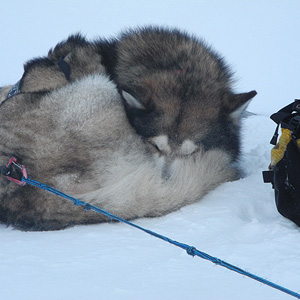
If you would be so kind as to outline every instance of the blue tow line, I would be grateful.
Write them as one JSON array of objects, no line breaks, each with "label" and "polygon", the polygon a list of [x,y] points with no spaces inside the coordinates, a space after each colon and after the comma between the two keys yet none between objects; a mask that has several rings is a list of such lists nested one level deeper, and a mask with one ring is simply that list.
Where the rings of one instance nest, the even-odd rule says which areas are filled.
[{"label": "blue tow line", "polygon": [[77,206],[83,206],[87,210],[92,210],[96,212],[104,215],[112,219],[129,225],[167,242],[183,249],[190,255],[194,257],[195,256],[208,260],[214,263],[253,279],[271,287],[290,295],[299,299],[300,299],[300,294],[299,294],[267,280],[246,271],[233,265],[219,259],[201,251],[192,246],[178,242],[162,235],[144,228],[131,222],[110,213],[97,207],[82,201],[69,195],[63,193],[47,185],[43,184],[39,182],[23,176],[22,183],[31,185],[35,186],[52,193],[70,200]]}]

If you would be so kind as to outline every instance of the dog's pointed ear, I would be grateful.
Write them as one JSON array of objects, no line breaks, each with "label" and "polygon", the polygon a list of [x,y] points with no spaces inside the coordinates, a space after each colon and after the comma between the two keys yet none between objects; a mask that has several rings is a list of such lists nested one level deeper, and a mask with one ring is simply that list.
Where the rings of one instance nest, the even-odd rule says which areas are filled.
[{"label": "dog's pointed ear", "polygon": [[90,46],[91,45],[83,35],[79,33],[78,33],[71,35],[65,40],[57,44],[54,48],[50,49],[47,56],[51,61],[56,62],[62,57],[66,58],[68,54],[72,53],[75,49],[83,49]]},{"label": "dog's pointed ear", "polygon": [[65,75],[61,70],[59,66],[51,61],[47,58],[38,58],[30,61],[25,64],[24,69],[24,73],[21,79],[20,84],[20,91],[24,93],[37,92],[45,92],[49,91],[54,90],[68,84],[68,81]]},{"label": "dog's pointed ear", "polygon": [[229,114],[233,121],[237,123],[240,119],[242,115],[243,112],[245,111],[251,100],[258,93],[255,91],[251,91],[247,93],[235,94],[226,97],[224,109]]},{"label": "dog's pointed ear", "polygon": [[143,110],[145,110],[146,109],[144,105],[140,102],[140,100],[134,97],[134,96],[127,92],[123,90],[121,90],[121,94],[123,98],[129,107],[132,108]]}]

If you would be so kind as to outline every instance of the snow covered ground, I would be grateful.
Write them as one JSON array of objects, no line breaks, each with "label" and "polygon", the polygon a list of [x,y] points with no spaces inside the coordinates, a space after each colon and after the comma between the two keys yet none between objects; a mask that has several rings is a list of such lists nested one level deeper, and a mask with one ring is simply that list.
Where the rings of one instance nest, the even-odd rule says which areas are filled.
[{"label": "snow covered ground", "polygon": [[[241,163],[245,171],[245,177],[237,181],[224,184],[213,191],[197,203],[160,218],[135,220],[137,224],[181,242],[192,245],[196,248],[299,293],[300,289],[300,229],[277,212],[271,186],[262,182],[261,172],[266,169],[269,163],[271,146],[268,144],[276,126],[268,119],[270,114],[299,97],[300,45],[299,33],[300,23],[300,2],[296,0],[209,1],[183,0],[121,1],[63,0],[57,1],[15,0],[1,2],[0,35],[2,39],[0,50],[0,86],[15,82],[22,76],[22,64],[32,57],[45,55],[49,48],[72,33],[80,31],[90,38],[101,36],[109,37],[128,27],[149,24],[176,26],[204,38],[223,54],[237,73],[236,92],[244,92],[255,89],[259,92],[248,109],[256,114],[245,119],[243,129],[243,152]],[[192,258],[180,249],[123,224],[114,223],[88,226],[79,226],[57,232],[22,232],[0,225],[0,280],[1,300],[40,300],[153,299],[199,299],[210,300],[229,299],[258,300],[271,299],[275,300],[288,299],[292,297],[197,257]]]}]

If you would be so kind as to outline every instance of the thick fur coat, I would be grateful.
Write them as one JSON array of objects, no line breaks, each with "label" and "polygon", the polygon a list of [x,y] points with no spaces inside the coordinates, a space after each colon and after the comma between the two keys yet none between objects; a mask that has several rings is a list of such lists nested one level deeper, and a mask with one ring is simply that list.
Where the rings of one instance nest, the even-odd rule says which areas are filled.
[{"label": "thick fur coat", "polygon": [[[20,83],[20,92],[7,100],[7,95],[11,87],[0,88],[0,133],[2,142],[0,146],[0,164],[5,165],[11,156],[17,157],[22,164],[26,165],[30,177],[39,180],[126,219],[160,216],[196,201],[213,188],[224,182],[238,178],[238,171],[234,165],[239,153],[239,121],[245,105],[256,93],[234,95],[230,87],[231,77],[220,59],[205,53],[202,64],[204,69],[193,72],[192,62],[200,55],[197,49],[192,52],[185,34],[178,59],[172,55],[172,64],[161,65],[160,49],[153,53],[159,45],[155,31],[147,39],[153,39],[154,48],[150,52],[148,43],[138,39],[142,32],[126,34],[121,40],[88,42],[79,36],[73,36],[50,51],[47,58],[34,59],[25,65],[25,71]],[[76,207],[67,201],[31,186],[21,187],[0,176],[0,221],[25,230],[48,230],[61,229],[74,224],[84,224],[105,221],[105,217]],[[177,34],[169,32],[171,39],[162,39],[173,54]],[[147,56],[134,61],[129,54],[131,48],[133,57],[139,57],[135,51],[147,52]],[[208,58],[213,59],[209,64],[209,69],[214,69],[211,76],[204,64]],[[68,65],[67,71],[59,62],[62,58]],[[127,56],[123,53],[126,42],[129,38]],[[153,54],[151,66],[149,53]],[[171,56],[164,53],[165,58]]]}]

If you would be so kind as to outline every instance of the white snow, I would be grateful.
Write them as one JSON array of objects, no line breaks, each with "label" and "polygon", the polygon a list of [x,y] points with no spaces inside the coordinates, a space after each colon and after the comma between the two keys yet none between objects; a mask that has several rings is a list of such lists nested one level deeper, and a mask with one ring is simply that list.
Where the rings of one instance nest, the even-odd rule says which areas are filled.
[{"label": "white snow", "polygon": [[[258,94],[247,109],[257,114],[245,119],[243,129],[243,152],[241,163],[245,171],[245,177],[237,181],[224,184],[213,191],[197,203],[160,218],[135,220],[137,224],[181,242],[193,245],[198,249],[299,293],[300,289],[300,228],[277,213],[273,192],[270,185],[262,182],[261,172],[266,169],[269,163],[271,147],[269,141],[276,127],[269,119],[269,115],[299,96],[300,46],[299,32],[300,24],[300,2],[296,0],[243,0],[176,1],[172,0],[130,1],[115,0],[105,1],[90,0],[30,1],[15,0],[1,2],[0,35],[2,39],[0,50],[1,63],[0,86],[14,83],[22,76],[22,64],[32,57],[45,55],[49,49],[72,33],[80,31],[90,38],[100,36],[109,37],[128,27],[150,24],[173,26],[179,27],[207,40],[218,51],[223,54],[236,73],[236,92],[246,92],[256,88]],[[217,300],[222,299],[265,300],[293,299],[292,297],[255,281],[197,257],[192,258],[179,248],[175,247],[124,224],[108,223],[89,226],[78,226],[57,232],[22,232],[0,225],[0,298],[7,300],[36,300],[157,299],[194,299]]]}]

